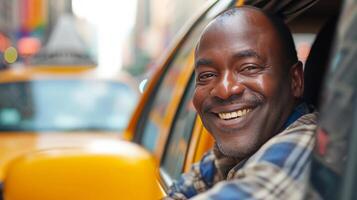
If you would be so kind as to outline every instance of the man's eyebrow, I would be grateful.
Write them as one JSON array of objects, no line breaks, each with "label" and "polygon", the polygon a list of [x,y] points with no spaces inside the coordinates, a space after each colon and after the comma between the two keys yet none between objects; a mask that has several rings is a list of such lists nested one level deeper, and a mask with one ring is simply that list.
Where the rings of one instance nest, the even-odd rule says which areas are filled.
[{"label": "man's eyebrow", "polygon": [[213,61],[208,59],[202,58],[198,59],[195,63],[195,67],[197,68],[197,67],[202,65],[206,65],[210,66],[213,65]]},{"label": "man's eyebrow", "polygon": [[254,57],[262,61],[264,61],[266,60],[262,57],[255,51],[251,49],[246,50],[240,51],[234,54],[233,57],[236,59],[240,59],[245,58]]}]

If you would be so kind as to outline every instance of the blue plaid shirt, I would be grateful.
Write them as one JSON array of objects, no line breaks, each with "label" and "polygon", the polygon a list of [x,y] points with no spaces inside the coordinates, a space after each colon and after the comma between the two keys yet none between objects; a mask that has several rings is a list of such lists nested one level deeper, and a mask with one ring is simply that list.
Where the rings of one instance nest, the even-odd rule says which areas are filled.
[{"label": "blue plaid shirt", "polygon": [[174,183],[170,189],[168,199],[185,199],[193,197],[196,199],[299,199],[303,198],[307,181],[310,158],[314,143],[314,131],[316,127],[316,121],[317,113],[311,113],[307,105],[303,103],[296,107],[294,111],[289,117],[284,126],[284,130],[279,133],[268,141],[254,154],[249,158],[245,160],[237,160],[225,156],[220,153],[217,147],[205,154],[201,161],[193,165],[191,170],[181,176],[180,180]]}]

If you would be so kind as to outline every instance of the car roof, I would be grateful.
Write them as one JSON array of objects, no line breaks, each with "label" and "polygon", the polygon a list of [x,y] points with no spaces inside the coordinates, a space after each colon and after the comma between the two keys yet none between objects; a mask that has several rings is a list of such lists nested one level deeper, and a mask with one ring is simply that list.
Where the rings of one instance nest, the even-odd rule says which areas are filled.
[{"label": "car roof", "polygon": [[4,70],[0,70],[0,83],[4,83],[19,82],[35,80],[61,80],[72,79],[95,80],[102,80],[118,82],[122,82],[127,84],[134,88],[136,88],[137,83],[135,81],[131,76],[123,72],[121,73],[104,74],[99,71],[97,67],[89,66],[69,66],[22,66],[10,68]]}]

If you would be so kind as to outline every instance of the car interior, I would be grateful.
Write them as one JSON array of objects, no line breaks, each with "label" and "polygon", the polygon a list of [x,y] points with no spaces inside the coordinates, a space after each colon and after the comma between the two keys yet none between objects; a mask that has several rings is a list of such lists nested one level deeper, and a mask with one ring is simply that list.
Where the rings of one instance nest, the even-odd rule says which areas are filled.
[{"label": "car interior", "polygon": [[357,115],[356,104],[356,66],[357,62],[356,57],[356,41],[357,43],[356,30],[357,19],[356,10],[357,6],[356,1],[345,1],[339,17],[333,43],[333,50],[328,63],[329,67],[325,74],[323,86],[319,104],[320,113],[319,126],[316,133],[317,140],[312,161],[312,167],[310,181],[311,185],[322,199],[336,199],[345,200],[356,199],[356,188],[357,160],[355,155],[357,151],[356,146],[357,138],[356,113]]},{"label": "car interior", "polygon": [[324,26],[321,29],[317,35],[315,40],[311,48],[308,58],[307,58],[304,70],[304,100],[313,105],[317,108],[319,108],[319,100],[321,96],[322,84],[328,68],[328,64],[333,43],[337,21],[337,16],[332,16],[329,20],[325,22]]}]

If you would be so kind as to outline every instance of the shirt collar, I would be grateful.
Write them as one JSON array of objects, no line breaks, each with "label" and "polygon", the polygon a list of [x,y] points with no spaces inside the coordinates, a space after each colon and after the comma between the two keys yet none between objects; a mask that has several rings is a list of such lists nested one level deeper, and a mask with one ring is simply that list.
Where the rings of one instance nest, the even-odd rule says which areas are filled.
[{"label": "shirt collar", "polygon": [[293,111],[290,115],[286,121],[283,126],[283,130],[285,129],[302,116],[306,114],[311,113],[311,110],[308,105],[304,102],[302,103],[299,104],[299,105],[295,107]]}]

